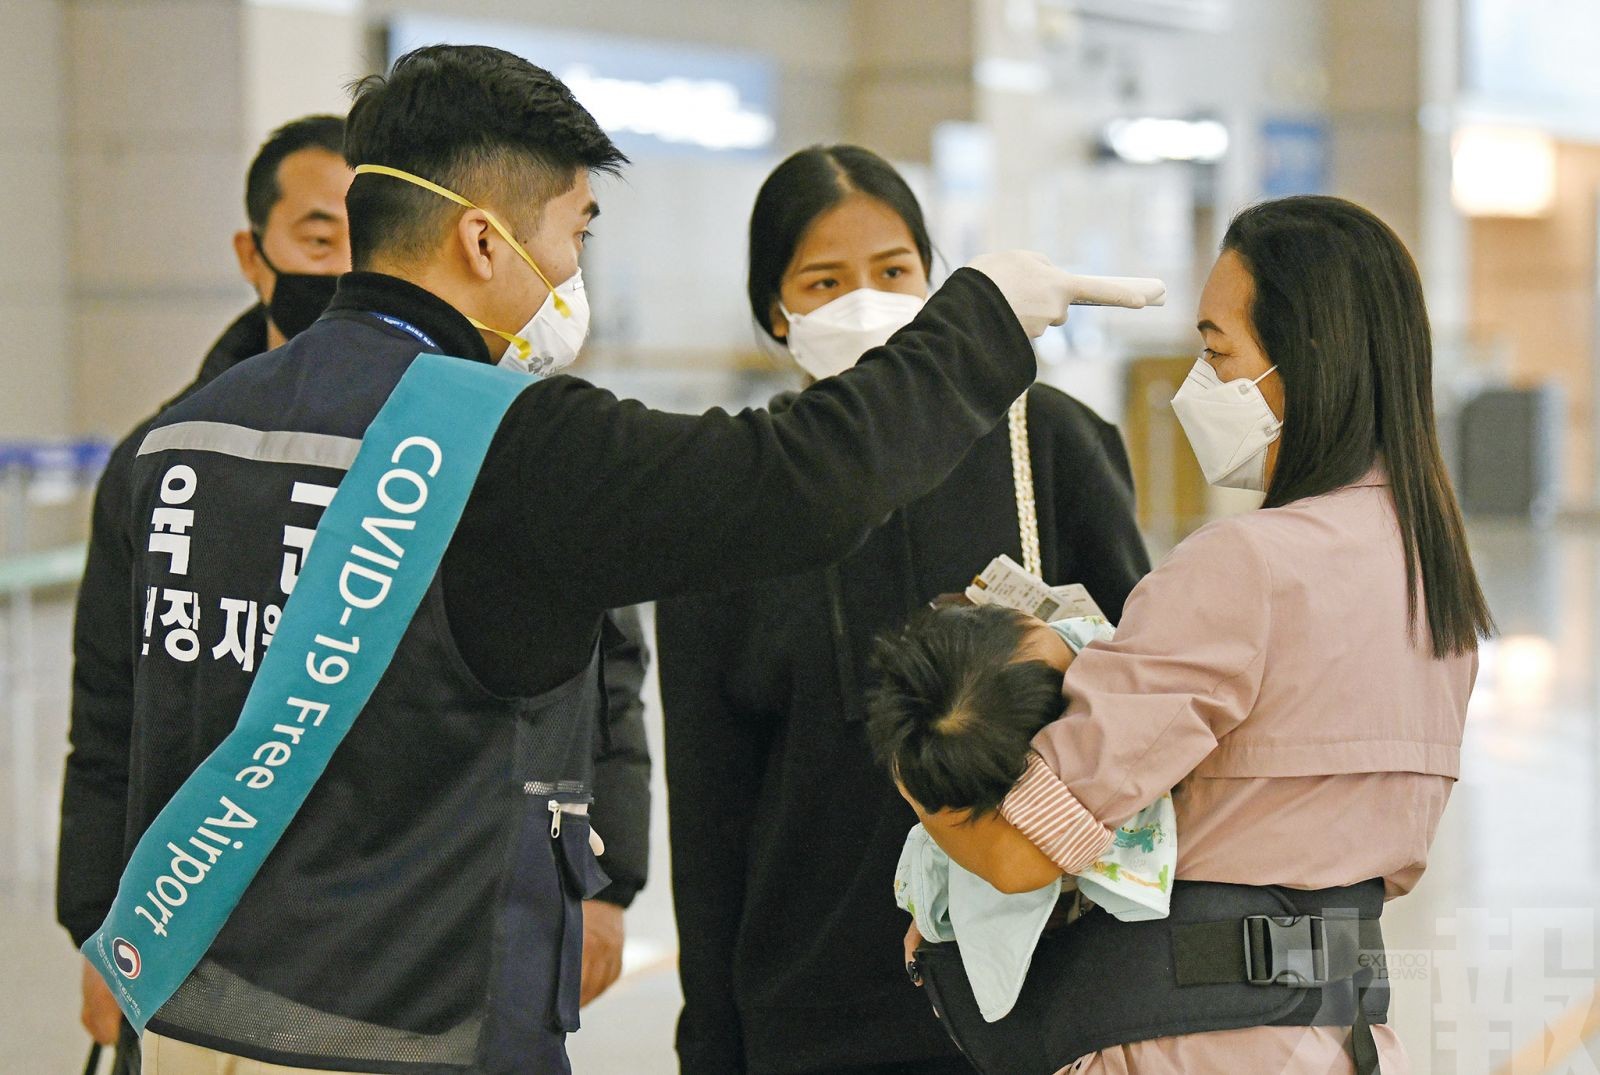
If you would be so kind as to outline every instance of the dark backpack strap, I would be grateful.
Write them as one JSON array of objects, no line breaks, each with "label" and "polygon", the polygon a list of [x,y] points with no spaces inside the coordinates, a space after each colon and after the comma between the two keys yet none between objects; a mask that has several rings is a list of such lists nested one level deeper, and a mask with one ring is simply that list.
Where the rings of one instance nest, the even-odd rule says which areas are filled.
[{"label": "dark backpack strap", "polygon": [[1371,1025],[1365,1010],[1365,1000],[1367,991],[1375,972],[1369,968],[1355,975],[1356,999],[1355,1019],[1349,1044],[1357,1075],[1380,1075],[1380,1061]]},{"label": "dark backpack strap", "polygon": [[1024,986],[1011,1012],[993,1023],[982,1018],[955,943],[922,946],[916,956],[927,994],[948,1033],[979,1071],[1021,1075],[1049,1075],[1077,1058],[1109,1047],[1163,1037],[1262,1026],[1353,1027],[1347,1047],[1361,1075],[1379,1075],[1378,1056],[1371,1026],[1385,1021],[1389,994],[1379,922],[1384,900],[1381,879],[1336,889],[1302,890],[1179,880],[1173,886],[1172,914],[1165,920],[1121,923],[1099,908],[1040,938]]},{"label": "dark backpack strap", "polygon": [[1365,1008],[1366,994],[1376,974],[1381,974],[1384,948],[1378,920],[1332,915],[1251,915],[1231,920],[1173,925],[1174,972],[1179,986],[1238,984],[1320,989],[1350,979],[1355,993],[1355,1010],[1349,1047],[1358,1075],[1379,1075],[1380,1067],[1376,1044]]}]

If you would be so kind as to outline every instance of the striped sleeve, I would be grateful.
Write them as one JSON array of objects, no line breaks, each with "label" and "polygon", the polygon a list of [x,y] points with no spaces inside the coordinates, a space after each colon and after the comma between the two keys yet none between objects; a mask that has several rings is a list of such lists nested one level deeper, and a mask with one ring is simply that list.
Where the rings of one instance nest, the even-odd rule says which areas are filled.
[{"label": "striped sleeve", "polygon": [[1115,834],[1092,815],[1036,752],[1030,751],[1026,769],[1001,804],[1001,814],[1067,874],[1077,874],[1086,870],[1109,849]]}]

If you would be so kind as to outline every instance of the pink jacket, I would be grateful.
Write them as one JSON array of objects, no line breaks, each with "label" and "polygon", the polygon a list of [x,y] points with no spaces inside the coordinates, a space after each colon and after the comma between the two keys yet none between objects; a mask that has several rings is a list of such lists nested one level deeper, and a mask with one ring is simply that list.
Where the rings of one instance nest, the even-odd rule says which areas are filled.
[{"label": "pink jacket", "polygon": [[[1171,788],[1177,814],[1178,878],[1311,889],[1347,885],[1381,875],[1392,898],[1414,887],[1458,769],[1466,707],[1477,670],[1476,654],[1437,660],[1432,655],[1420,595],[1415,631],[1408,618],[1403,549],[1385,477],[1377,468],[1349,487],[1279,508],[1260,510],[1210,524],[1187,539],[1131,593],[1115,641],[1088,646],[1065,675],[1068,711],[1033,740],[1037,755],[1002,807],[1004,815],[1069,874],[1085,868],[1109,845],[1113,827]],[[1172,1057],[1126,1064],[1141,1049],[1225,1047],[1247,1065],[1270,1038],[1341,1035],[1328,1029],[1262,1028],[1152,1042],[1113,1051],[1121,1060],[1073,1070],[1167,1071]],[[1401,1064],[1393,1034],[1380,1027],[1383,1053]]]}]

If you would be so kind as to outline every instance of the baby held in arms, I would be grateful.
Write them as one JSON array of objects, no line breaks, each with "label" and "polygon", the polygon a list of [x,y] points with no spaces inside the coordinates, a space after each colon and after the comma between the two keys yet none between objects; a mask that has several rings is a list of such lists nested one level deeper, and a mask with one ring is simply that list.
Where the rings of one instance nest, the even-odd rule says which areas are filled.
[{"label": "baby held in arms", "polygon": [[871,699],[868,732],[875,753],[921,821],[909,832],[895,875],[895,899],[914,919],[915,931],[907,943],[960,941],[960,956],[982,1015],[992,1022],[1009,1012],[1021,988],[1037,939],[1051,920],[1063,889],[1079,891],[1078,913],[1097,907],[1126,921],[1166,916],[1176,860],[1175,818],[1168,794],[1119,827],[1112,844],[1087,870],[1067,878],[1029,844],[1037,870],[993,867],[992,862],[1015,862],[1016,841],[1026,841],[1015,829],[991,824],[1004,798],[1027,766],[1032,736],[1064,713],[1063,677],[1079,649],[1112,636],[1112,627],[1098,615],[1048,622],[1005,606],[950,603],[922,611],[903,630],[880,638],[874,662],[881,679]]}]

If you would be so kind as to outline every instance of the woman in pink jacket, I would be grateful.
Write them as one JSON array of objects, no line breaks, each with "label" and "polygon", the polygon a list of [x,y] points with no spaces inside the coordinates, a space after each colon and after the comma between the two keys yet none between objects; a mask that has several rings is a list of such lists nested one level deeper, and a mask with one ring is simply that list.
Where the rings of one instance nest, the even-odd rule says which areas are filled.
[{"label": "woman in pink jacket", "polygon": [[[1299,197],[1259,204],[1234,218],[1200,301],[1198,327],[1205,349],[1172,404],[1211,483],[1264,492],[1262,509],[1213,523],[1189,537],[1131,593],[1114,641],[1089,645],[1065,671],[1066,712],[1036,735],[1022,773],[997,812],[918,811],[950,856],[1006,891],[1025,891],[1088,868],[1111,845],[1117,826],[1170,789],[1176,805],[1178,860],[1170,919],[1126,924],[1094,910],[1042,940],[1014,1020],[1041,1033],[1054,1068],[1086,1075],[1194,1075],[1251,1072],[1400,1074],[1410,1069],[1386,1017],[1379,911],[1415,886],[1455,779],[1479,639],[1493,628],[1435,436],[1429,326],[1416,266],[1395,233],[1365,209],[1332,197]],[[927,735],[963,726],[930,712]]]}]

